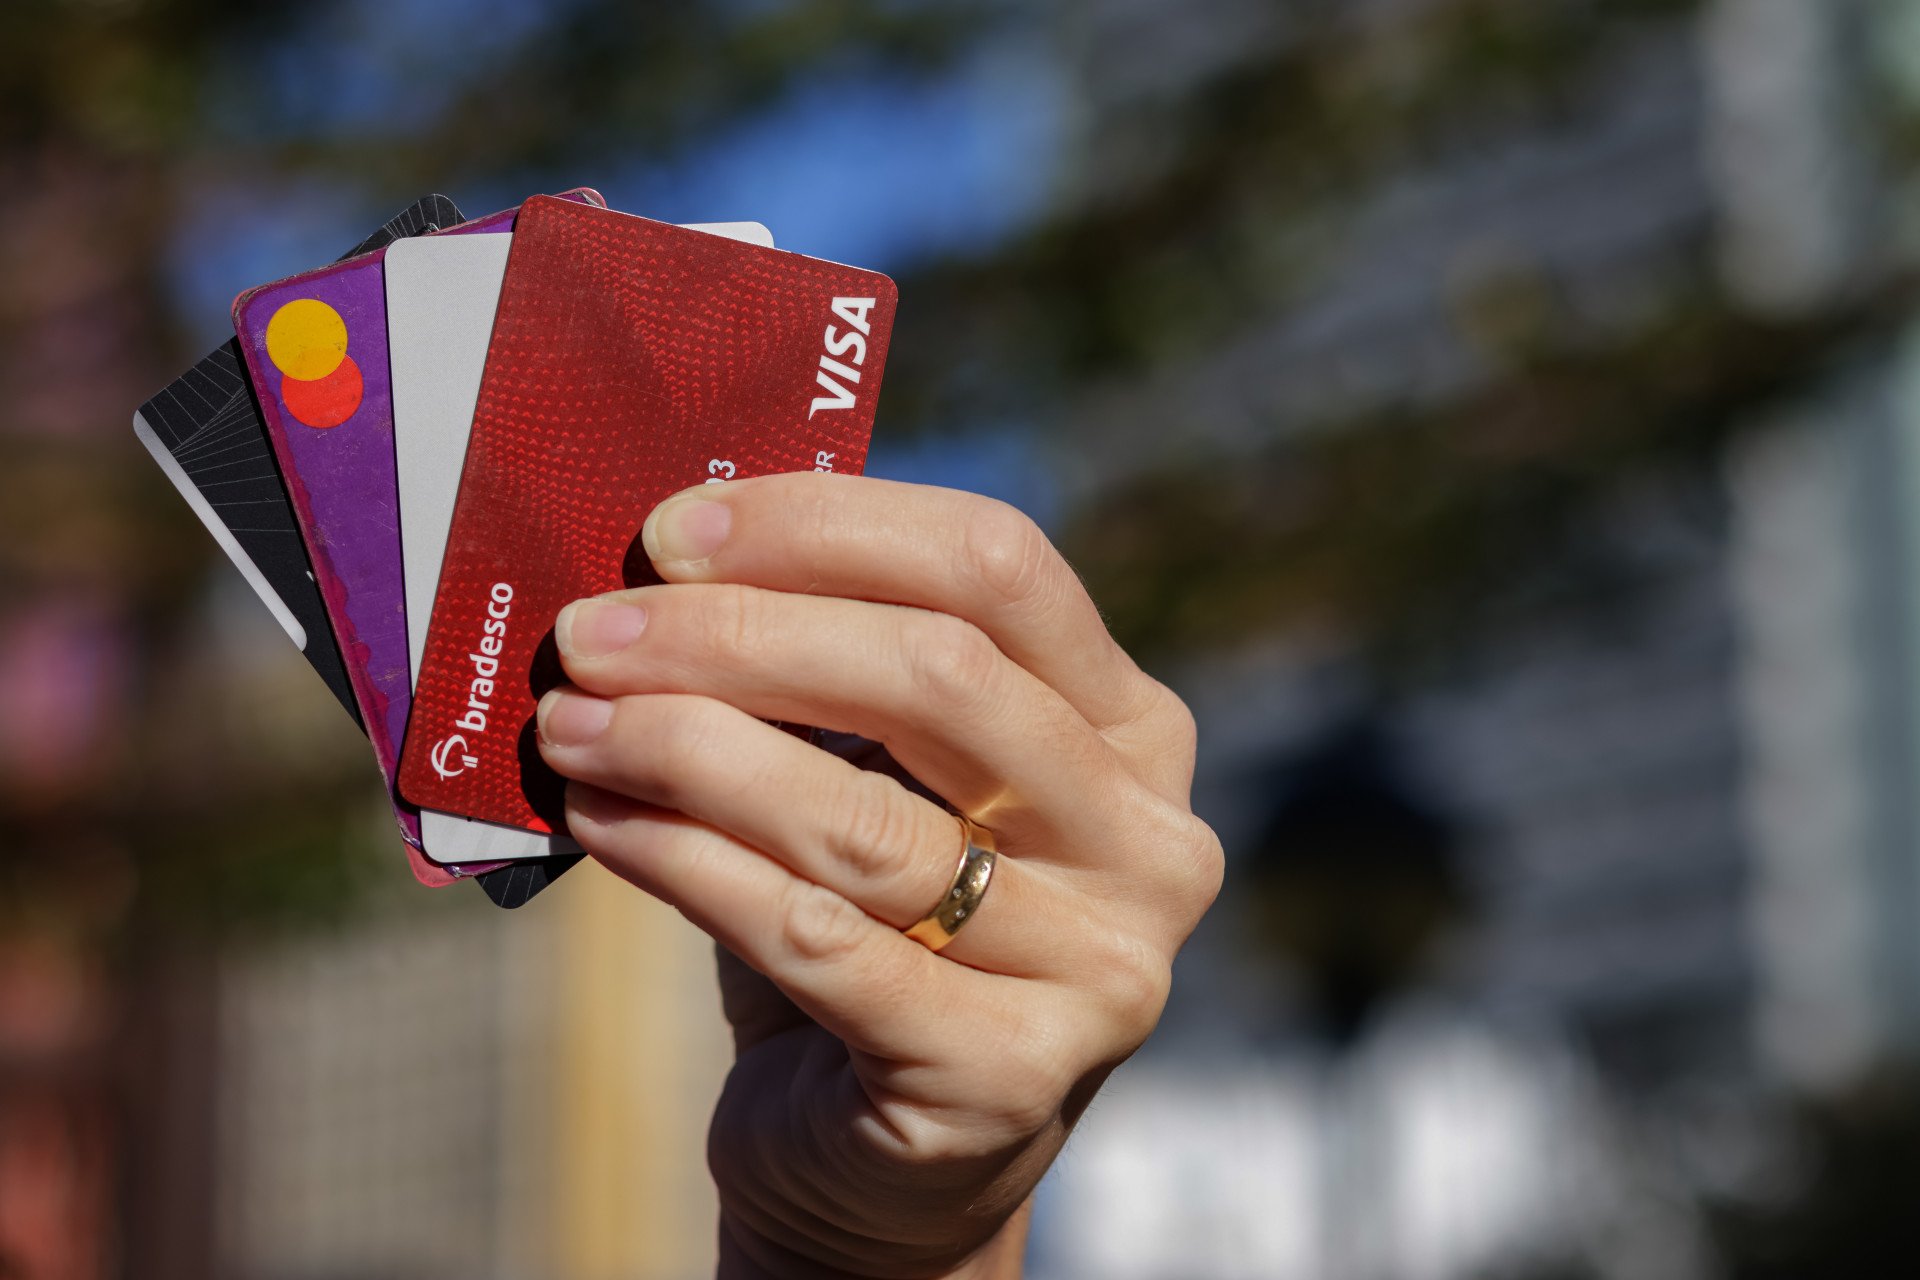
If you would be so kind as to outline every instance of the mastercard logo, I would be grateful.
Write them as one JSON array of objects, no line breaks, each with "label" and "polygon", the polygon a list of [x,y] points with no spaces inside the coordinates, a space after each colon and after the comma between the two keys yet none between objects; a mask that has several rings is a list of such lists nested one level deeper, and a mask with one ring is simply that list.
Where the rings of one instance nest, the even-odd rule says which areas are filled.
[{"label": "mastercard logo", "polygon": [[282,375],[281,398],[290,415],[303,424],[316,429],[332,428],[348,420],[358,408],[364,395],[363,379],[357,364],[347,355],[348,333],[344,320],[334,308],[317,299],[305,298],[284,303],[269,320],[265,340],[268,357]]}]

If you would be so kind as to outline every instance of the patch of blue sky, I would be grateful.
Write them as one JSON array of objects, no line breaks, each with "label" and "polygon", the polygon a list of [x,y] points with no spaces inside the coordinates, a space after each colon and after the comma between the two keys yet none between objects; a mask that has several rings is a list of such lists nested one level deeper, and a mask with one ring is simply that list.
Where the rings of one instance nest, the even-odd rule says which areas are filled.
[{"label": "patch of blue sky", "polygon": [[670,221],[760,220],[770,226],[782,248],[893,272],[932,255],[968,253],[989,247],[1039,214],[1051,193],[1063,117],[1059,81],[1052,65],[1032,54],[989,48],[935,78],[828,76],[802,84],[783,101],[666,164],[636,161],[615,171],[604,188],[615,206]]},{"label": "patch of blue sky", "polygon": [[[988,249],[1045,212],[1065,121],[1058,69],[1033,53],[989,47],[942,76],[927,80],[879,77],[858,82],[822,81],[803,86],[784,102],[670,166],[645,166],[610,180],[606,189],[615,206],[670,221],[753,219],[767,223],[783,248],[895,273],[940,255],[962,255]],[[1007,423],[949,424],[949,430],[906,438],[888,437],[884,398],[866,473],[886,478],[960,488],[1008,501],[1051,529],[1062,519],[1062,495],[1040,441],[1030,429]]]},{"label": "patch of blue sky", "polygon": [[[498,175],[468,189],[448,191],[470,216],[507,206],[528,193],[586,183],[604,190],[614,206],[669,221],[760,220],[784,248],[897,273],[931,257],[983,251],[1042,213],[1051,194],[1063,123],[1063,92],[1056,67],[1032,48],[990,44],[938,75],[822,75],[668,163],[614,155],[602,172]],[[205,192],[176,239],[169,282],[178,313],[219,333],[236,292],[329,261],[407,201],[440,183],[427,173],[418,192],[380,193],[308,179],[233,185]],[[383,42],[344,65],[292,49],[276,55],[292,78],[278,112],[318,112],[313,129],[340,133],[381,112],[428,112],[431,101],[392,81],[386,48],[433,38],[436,22],[458,12],[463,31],[516,7],[493,0],[354,0],[352,22],[386,11]],[[873,457],[873,473],[971,489],[1014,502],[1046,523],[1060,502],[1027,435],[1004,426],[953,424],[951,433],[894,443],[886,438],[884,414]],[[509,14],[489,37],[497,48],[511,43]],[[340,46],[337,31],[319,44]]]},{"label": "patch of blue sky", "polygon": [[881,417],[870,450],[865,474],[886,479],[956,488],[1006,501],[1026,513],[1045,529],[1056,531],[1063,516],[1062,492],[1053,479],[1045,450],[1031,430],[1011,425],[984,426],[956,434],[924,435],[906,439],[889,439],[886,433],[884,388]]},{"label": "patch of blue sky", "polygon": [[256,186],[228,185],[201,189],[189,216],[176,234],[168,256],[168,291],[176,313],[191,333],[207,330],[208,345],[232,333],[228,310],[238,292],[332,261],[405,205],[404,200],[391,209],[377,210],[365,191],[313,179],[283,180]]},{"label": "patch of blue sky", "polygon": [[[616,206],[671,221],[754,219],[768,223],[782,247],[895,272],[927,256],[985,248],[1041,211],[1049,194],[1062,116],[1057,75],[1044,58],[991,47],[932,78],[879,75],[864,79],[820,78],[667,164],[610,156],[605,174],[520,175],[523,187],[491,180],[475,191],[449,191],[471,214],[509,205],[531,190],[554,190],[580,182],[599,186]],[[189,219],[175,252],[174,293],[183,309],[199,310],[236,280],[248,285],[328,260],[359,233],[353,229],[387,215],[364,194],[305,180],[294,185],[212,191]],[[402,93],[367,65],[365,85],[335,76],[328,94],[311,87],[329,79],[309,54],[288,51],[276,56],[309,62],[295,99],[314,93],[314,106],[360,97],[363,105],[336,107],[350,115],[393,107]],[[494,0],[383,0],[394,8],[394,32],[419,32],[425,15],[451,8],[474,14],[513,7]],[[434,175],[423,175],[422,191],[384,197],[401,203],[437,184]],[[341,116],[320,127],[345,127]]]}]

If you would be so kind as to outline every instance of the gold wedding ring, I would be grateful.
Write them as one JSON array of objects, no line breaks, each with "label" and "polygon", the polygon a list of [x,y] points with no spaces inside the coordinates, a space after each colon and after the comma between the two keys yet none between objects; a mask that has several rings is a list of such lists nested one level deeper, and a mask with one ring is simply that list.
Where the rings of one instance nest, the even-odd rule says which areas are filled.
[{"label": "gold wedding ring", "polygon": [[987,890],[998,857],[993,834],[963,815],[956,814],[962,833],[962,849],[957,870],[949,890],[923,919],[903,932],[936,953],[952,942],[959,931],[977,912]]}]

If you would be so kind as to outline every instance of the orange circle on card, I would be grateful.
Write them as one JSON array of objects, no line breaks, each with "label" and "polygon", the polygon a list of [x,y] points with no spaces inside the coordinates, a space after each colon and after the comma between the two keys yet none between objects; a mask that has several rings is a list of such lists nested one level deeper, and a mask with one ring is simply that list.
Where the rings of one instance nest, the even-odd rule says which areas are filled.
[{"label": "orange circle on card", "polygon": [[364,390],[362,375],[351,357],[343,357],[338,366],[325,377],[309,380],[282,378],[281,397],[289,413],[302,424],[318,429],[331,428],[347,421],[361,404]]}]

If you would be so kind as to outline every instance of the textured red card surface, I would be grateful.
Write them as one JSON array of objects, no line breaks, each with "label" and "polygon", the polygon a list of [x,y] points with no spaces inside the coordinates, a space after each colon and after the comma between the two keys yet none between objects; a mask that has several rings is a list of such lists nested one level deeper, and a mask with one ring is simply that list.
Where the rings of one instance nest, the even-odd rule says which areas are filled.
[{"label": "textured red card surface", "polygon": [[662,498],[696,483],[777,472],[821,469],[855,474],[863,467],[896,304],[894,284],[882,275],[616,213],[537,196],[522,205],[502,292],[401,764],[399,788],[419,806],[535,830],[560,823],[562,783],[538,760],[532,722],[539,695],[560,680],[550,629],[560,607],[581,597],[654,580],[637,536],[646,516]]}]

